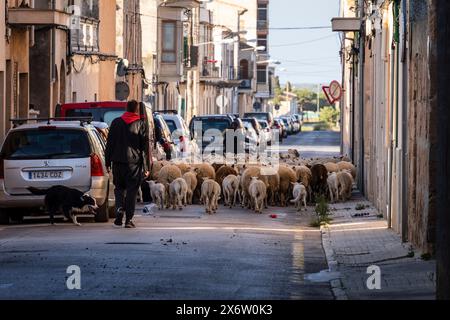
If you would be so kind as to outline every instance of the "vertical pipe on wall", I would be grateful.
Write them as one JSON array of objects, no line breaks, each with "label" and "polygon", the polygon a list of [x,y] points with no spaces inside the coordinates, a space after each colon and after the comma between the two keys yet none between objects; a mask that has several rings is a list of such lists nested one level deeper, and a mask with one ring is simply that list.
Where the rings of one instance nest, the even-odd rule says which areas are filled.
[{"label": "vertical pipe on wall", "polygon": [[[360,142],[358,160],[359,168],[359,178],[358,176],[360,191],[365,195],[365,189],[364,172],[365,168],[364,161],[364,151],[365,147],[364,138],[364,108],[365,100],[364,91],[365,55],[365,23],[363,23],[361,29],[359,41],[359,75],[360,81],[359,86],[360,101],[359,106],[360,110],[359,115],[359,144]],[[358,4],[359,6],[359,14],[360,18],[364,20],[365,16],[365,4],[364,0],[359,0]]]}]

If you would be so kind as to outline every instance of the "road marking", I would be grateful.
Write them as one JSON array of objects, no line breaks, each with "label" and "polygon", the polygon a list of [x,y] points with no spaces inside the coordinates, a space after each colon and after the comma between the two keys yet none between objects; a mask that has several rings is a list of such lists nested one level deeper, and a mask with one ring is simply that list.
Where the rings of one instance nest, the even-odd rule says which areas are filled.
[{"label": "road marking", "polygon": [[272,232],[293,233],[306,232],[315,233],[320,232],[320,230],[298,229],[288,229],[268,228],[246,227],[215,227],[212,226],[208,227],[138,227],[137,230],[178,230],[182,231],[195,230],[199,230],[208,231],[212,230],[233,231],[237,230],[242,231],[260,231],[264,232],[267,231]]}]

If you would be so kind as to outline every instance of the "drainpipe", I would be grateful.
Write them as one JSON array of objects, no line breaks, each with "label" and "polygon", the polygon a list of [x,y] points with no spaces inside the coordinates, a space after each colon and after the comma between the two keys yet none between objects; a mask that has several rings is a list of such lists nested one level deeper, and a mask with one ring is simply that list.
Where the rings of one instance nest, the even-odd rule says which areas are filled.
[{"label": "drainpipe", "polygon": [[387,216],[388,228],[392,228],[392,202],[393,180],[393,163],[394,141],[394,132],[393,128],[394,124],[394,108],[398,107],[395,101],[397,85],[395,83],[397,76],[397,66],[396,61],[397,51],[393,46],[391,49],[391,61],[390,65],[391,71],[390,99],[390,127],[389,138],[388,161],[388,193]]},{"label": "drainpipe", "polygon": [[[360,142],[359,157],[359,164],[360,168],[359,173],[359,181],[360,191],[365,195],[365,189],[364,172],[365,168],[364,161],[364,151],[365,147],[364,138],[364,103],[365,105],[364,97],[364,86],[365,53],[365,26],[366,25],[362,24],[360,35],[359,43],[360,53],[359,62],[360,92],[360,98],[359,127],[359,138]],[[364,0],[359,0],[360,18],[363,19],[365,18],[365,4]]]}]

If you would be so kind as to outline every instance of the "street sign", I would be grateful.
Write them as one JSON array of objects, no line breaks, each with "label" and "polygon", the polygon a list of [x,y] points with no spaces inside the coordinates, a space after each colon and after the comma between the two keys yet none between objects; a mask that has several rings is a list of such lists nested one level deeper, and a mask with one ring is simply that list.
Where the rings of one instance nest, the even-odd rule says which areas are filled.
[{"label": "street sign", "polygon": [[339,82],[337,81],[332,81],[329,88],[331,98],[336,102],[337,101],[342,97],[342,88]]},{"label": "street sign", "polygon": [[343,89],[338,81],[332,81],[330,85],[328,86],[323,86],[322,88],[329,103],[333,104],[341,99],[343,93]]}]

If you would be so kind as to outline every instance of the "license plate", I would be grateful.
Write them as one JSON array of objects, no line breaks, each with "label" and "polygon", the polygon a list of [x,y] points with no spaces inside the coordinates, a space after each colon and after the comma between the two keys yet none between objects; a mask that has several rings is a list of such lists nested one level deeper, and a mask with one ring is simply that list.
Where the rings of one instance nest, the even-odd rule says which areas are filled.
[{"label": "license plate", "polygon": [[29,179],[32,180],[52,180],[54,179],[58,180],[59,179],[63,179],[64,177],[63,171],[38,171],[36,172],[29,172]]}]

